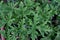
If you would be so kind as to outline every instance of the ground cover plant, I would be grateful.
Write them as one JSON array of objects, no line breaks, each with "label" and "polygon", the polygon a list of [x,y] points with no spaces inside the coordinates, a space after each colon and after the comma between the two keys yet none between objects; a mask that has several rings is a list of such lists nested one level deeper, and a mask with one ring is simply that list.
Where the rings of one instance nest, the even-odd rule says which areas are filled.
[{"label": "ground cover plant", "polygon": [[0,34],[6,39],[4,40],[60,40],[60,0],[0,0],[0,28],[4,27],[4,30],[0,30]]}]

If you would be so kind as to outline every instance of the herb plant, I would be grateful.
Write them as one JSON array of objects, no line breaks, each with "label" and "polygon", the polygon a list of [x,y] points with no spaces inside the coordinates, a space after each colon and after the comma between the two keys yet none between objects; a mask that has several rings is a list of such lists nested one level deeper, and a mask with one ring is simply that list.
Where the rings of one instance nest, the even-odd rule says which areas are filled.
[{"label": "herb plant", "polygon": [[0,2],[0,28],[3,27],[5,28],[4,32],[3,30],[0,30],[0,35],[1,33],[3,37],[4,36],[6,39],[7,40],[60,40],[60,7],[59,9],[60,5],[60,1],[58,0],[11,0],[13,1],[9,0],[7,2],[1,1]]}]

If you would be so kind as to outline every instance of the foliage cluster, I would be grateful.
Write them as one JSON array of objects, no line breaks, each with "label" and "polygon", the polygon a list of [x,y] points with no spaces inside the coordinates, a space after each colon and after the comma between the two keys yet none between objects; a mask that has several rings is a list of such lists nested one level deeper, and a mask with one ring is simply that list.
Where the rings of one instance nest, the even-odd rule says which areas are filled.
[{"label": "foliage cluster", "polygon": [[[18,40],[16,39],[21,40],[39,40],[37,39],[42,40],[60,40],[60,23],[59,25],[60,21],[59,22],[60,18],[60,0],[19,0],[13,1],[15,0],[11,1],[8,0],[7,2],[1,1],[0,4],[0,28],[3,27],[5,27],[5,30],[4,31],[0,30],[0,34],[2,34],[6,39],[7,40]],[[57,20],[55,22],[57,23],[53,24],[52,23],[52,19],[54,15],[58,15],[56,19],[53,20]],[[55,26],[53,25],[58,24]]]}]

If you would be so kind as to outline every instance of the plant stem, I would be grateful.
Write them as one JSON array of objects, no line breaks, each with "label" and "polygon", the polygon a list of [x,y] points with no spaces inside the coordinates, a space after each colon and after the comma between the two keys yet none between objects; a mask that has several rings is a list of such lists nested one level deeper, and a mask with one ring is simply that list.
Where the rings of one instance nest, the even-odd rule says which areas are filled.
[{"label": "plant stem", "polygon": [[[1,39],[4,40],[6,39],[1,35]],[[2,27],[1,29],[3,32],[4,28],[4,27]]]}]

